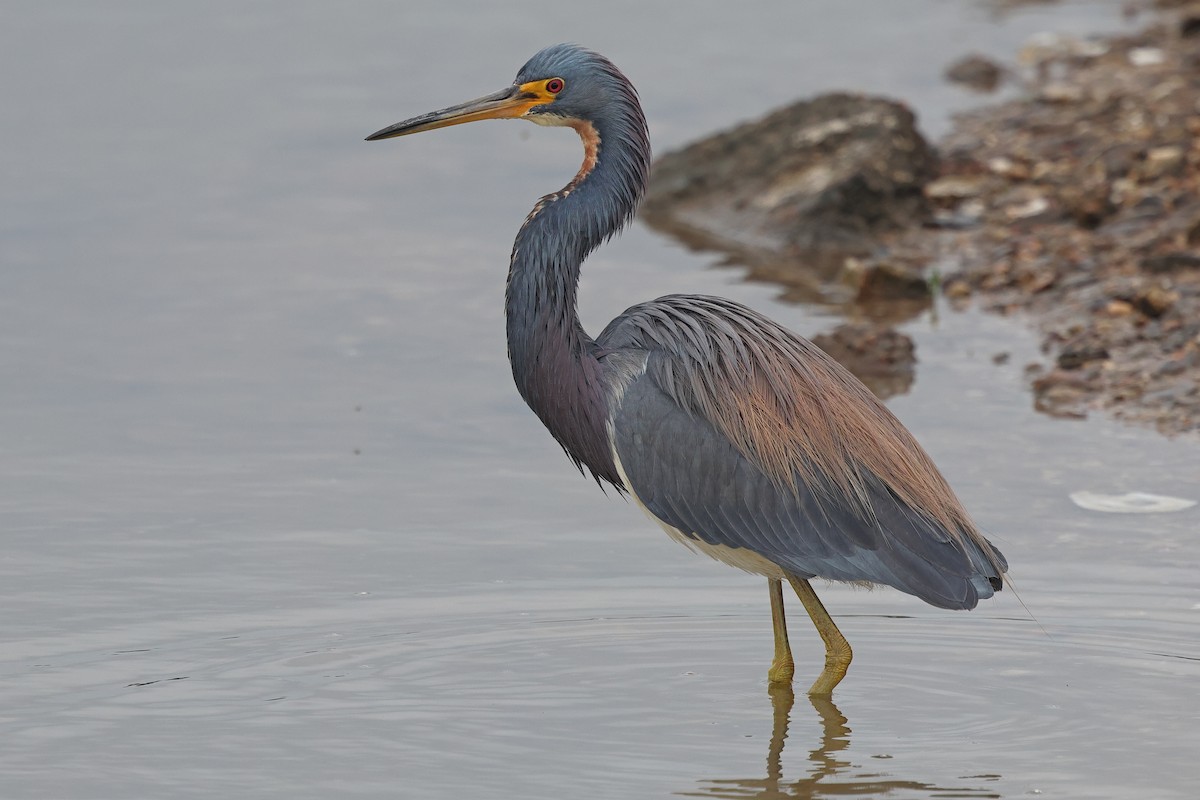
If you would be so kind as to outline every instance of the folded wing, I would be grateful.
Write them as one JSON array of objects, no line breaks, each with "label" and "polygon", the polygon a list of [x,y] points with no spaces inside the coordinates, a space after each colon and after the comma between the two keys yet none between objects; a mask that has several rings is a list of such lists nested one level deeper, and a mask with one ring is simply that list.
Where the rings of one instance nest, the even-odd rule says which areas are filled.
[{"label": "folded wing", "polygon": [[999,588],[1006,565],[1002,556],[977,530],[931,460],[898,421],[862,384],[816,347],[751,310],[727,300],[698,296],[670,296],[632,308],[612,322],[596,341],[605,352],[644,352],[645,369],[627,382],[611,423],[613,446],[630,491],[658,519],[709,550],[749,551],[798,576],[887,584],[944,608],[970,608]]}]

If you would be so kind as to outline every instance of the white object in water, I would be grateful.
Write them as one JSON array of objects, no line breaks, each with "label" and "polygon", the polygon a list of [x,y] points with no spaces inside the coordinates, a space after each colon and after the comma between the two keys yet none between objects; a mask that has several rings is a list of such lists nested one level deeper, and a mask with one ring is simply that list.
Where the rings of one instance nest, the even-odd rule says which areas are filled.
[{"label": "white object in water", "polygon": [[1166,58],[1165,52],[1161,49],[1153,47],[1138,47],[1130,50],[1127,55],[1130,64],[1136,67],[1152,66],[1161,64],[1165,62]]},{"label": "white object in water", "polygon": [[1069,494],[1070,499],[1077,505],[1085,509],[1110,513],[1160,513],[1180,511],[1196,505],[1196,501],[1141,492],[1133,492],[1120,495],[1108,495],[1085,491],[1079,491]]}]

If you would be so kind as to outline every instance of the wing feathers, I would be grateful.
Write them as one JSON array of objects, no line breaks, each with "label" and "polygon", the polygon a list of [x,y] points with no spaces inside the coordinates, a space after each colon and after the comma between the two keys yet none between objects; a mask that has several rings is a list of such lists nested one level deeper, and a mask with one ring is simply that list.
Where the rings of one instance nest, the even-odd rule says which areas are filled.
[{"label": "wing feathers", "polygon": [[612,323],[597,340],[602,348],[646,351],[646,372],[629,383],[613,419],[614,445],[632,490],[654,515],[693,538],[712,545],[749,549],[799,576],[886,583],[943,607],[968,608],[990,593],[1006,567],[1003,557],[981,536],[933,463],[903,426],[853,377],[816,347],[750,310],[726,300],[695,296],[671,296],[632,308]]}]

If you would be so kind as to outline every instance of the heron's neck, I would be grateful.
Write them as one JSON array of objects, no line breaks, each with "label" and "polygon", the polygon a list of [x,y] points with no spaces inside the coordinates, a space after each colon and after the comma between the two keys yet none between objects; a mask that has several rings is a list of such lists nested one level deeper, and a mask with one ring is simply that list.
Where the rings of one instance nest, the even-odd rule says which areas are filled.
[{"label": "heron's neck", "polygon": [[[508,349],[516,384],[523,398],[577,464],[588,467],[596,477],[619,484],[607,439],[608,398],[604,372],[597,358],[595,341],[585,333],[579,320],[576,299],[581,264],[592,250],[618,230],[633,214],[645,180],[644,165],[648,154],[644,147],[633,153],[635,143],[602,125],[575,124],[585,144],[585,160],[578,175],[560,191],[540,199],[517,235],[510,264],[506,303]],[[630,190],[628,168],[622,171],[622,162],[634,159],[640,166],[640,183]]]}]

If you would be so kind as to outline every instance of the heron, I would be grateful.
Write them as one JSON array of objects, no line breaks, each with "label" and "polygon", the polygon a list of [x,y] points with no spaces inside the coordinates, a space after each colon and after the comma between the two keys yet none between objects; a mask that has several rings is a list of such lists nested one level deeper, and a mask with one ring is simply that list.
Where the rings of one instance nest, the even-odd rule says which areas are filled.
[{"label": "heron", "polygon": [[576,44],[559,44],[540,50],[521,68],[512,84],[495,93],[396,123],[366,137],[371,142],[488,119],[522,119],[542,125],[574,128],[582,141],[584,156],[580,170],[563,188],[538,200],[516,235],[509,261],[505,306],[508,355],[519,394],[582,473],[631,497],[672,538],[705,555],[767,579],[775,648],[767,678],[771,685],[792,683],[795,665],[786,629],[783,583],[790,584],[825,643],[825,663],[808,694],[827,697],[846,674],[853,651],[811,586],[812,579],[890,586],[944,609],[970,609],[1002,588],[1008,562],[976,526],[937,467],[913,436],[857,378],[810,342],[744,305],[714,296],[675,294],[632,306],[592,338],[583,328],[577,310],[578,280],[586,257],[630,222],[648,184],[651,156],[647,123],[635,87],[608,58]]}]

